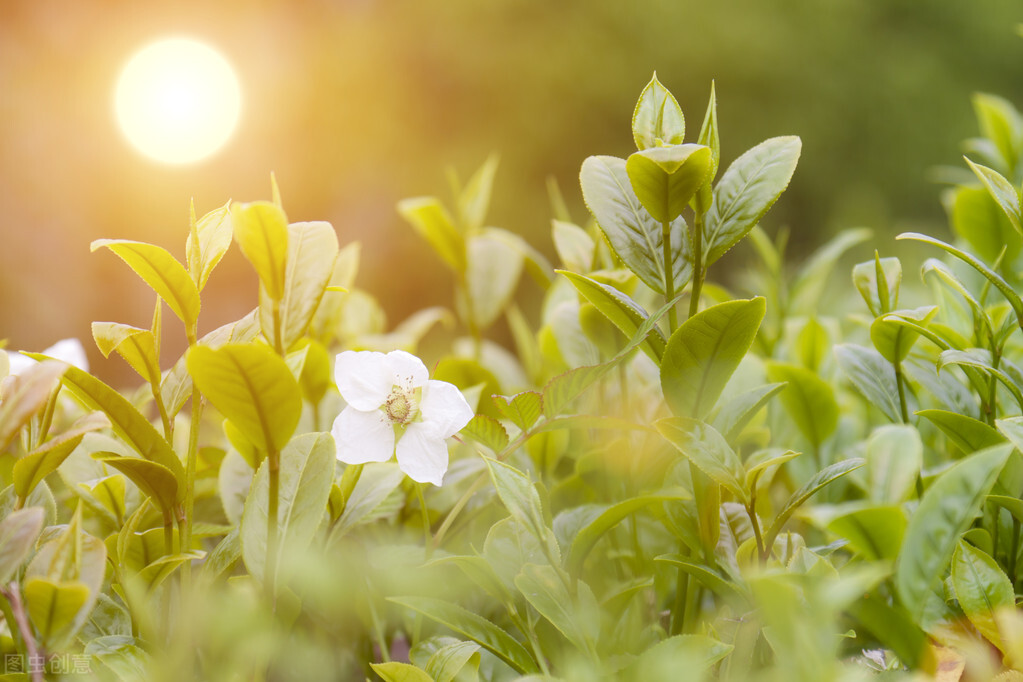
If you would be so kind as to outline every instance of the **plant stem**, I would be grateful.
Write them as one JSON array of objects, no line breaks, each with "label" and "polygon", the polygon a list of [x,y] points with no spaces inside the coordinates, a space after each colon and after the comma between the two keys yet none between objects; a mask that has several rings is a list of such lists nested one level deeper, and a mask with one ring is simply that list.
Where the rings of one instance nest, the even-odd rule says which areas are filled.
[{"label": "plant stem", "polygon": [[[188,552],[191,548],[191,541],[194,518],[194,492],[197,462],[198,442],[202,408],[202,400],[199,389],[193,384],[188,446],[186,460],[186,482],[184,506],[184,522],[181,528],[181,550]],[[190,562],[186,562],[182,567],[182,578],[186,587],[190,579]]]},{"label": "plant stem", "polygon": [[905,378],[903,374],[901,361],[897,360],[893,363],[894,367],[895,377],[900,404],[901,417],[904,424],[909,424],[909,419],[906,396],[905,393]]},{"label": "plant stem", "polygon": [[269,471],[268,490],[267,537],[266,563],[264,572],[265,588],[272,605],[276,608],[276,569],[278,550],[278,514],[279,492],[279,469],[280,465],[279,452],[272,450],[268,453],[267,462]]},{"label": "plant stem", "polygon": [[[10,605],[10,615],[14,618],[14,623],[25,647],[26,654],[30,662],[38,661],[39,651],[30,626],[21,600],[18,586],[16,582],[10,582],[6,588],[0,588],[0,592]],[[44,682],[44,676],[42,670],[37,667],[30,665],[30,679],[34,682]],[[15,627],[10,629],[14,633]]]},{"label": "plant stem", "polygon": [[153,398],[162,422],[165,438],[170,443],[173,437],[173,422],[171,421],[162,397],[161,388],[159,382],[153,382],[151,386]]},{"label": "plant stem", "polygon": [[[662,221],[662,248],[664,267],[664,275],[665,293],[666,301],[672,301],[675,297],[673,264],[672,255],[670,233],[670,223],[667,221]],[[678,326],[676,307],[673,305],[669,311],[669,330],[672,334]]]},{"label": "plant stem", "polygon": [[691,317],[699,311],[699,306],[704,275],[703,265],[702,240],[703,218],[701,213],[697,212],[694,218],[693,238],[694,250],[694,256],[692,282],[689,317]]},{"label": "plant stem", "polygon": [[1019,550],[1020,529],[1021,525],[1019,520],[1014,517],[1012,520],[1013,532],[1011,540],[1011,552],[1008,564],[1009,573],[1013,586],[1016,582],[1017,572],[1017,558]]},{"label": "plant stem", "polygon": [[431,526],[429,516],[429,512],[425,502],[425,498],[422,483],[416,482],[415,486],[416,492],[420,507],[424,534],[425,559],[429,560],[433,547],[433,543],[431,533]]}]

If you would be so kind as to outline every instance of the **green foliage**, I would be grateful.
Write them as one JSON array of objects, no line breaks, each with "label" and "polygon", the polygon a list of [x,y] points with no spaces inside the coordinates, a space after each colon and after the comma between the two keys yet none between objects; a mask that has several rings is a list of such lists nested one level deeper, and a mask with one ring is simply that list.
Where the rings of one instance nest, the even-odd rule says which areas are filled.
[{"label": "green foliage", "polygon": [[[562,680],[671,678],[792,680],[863,679],[868,662],[893,678],[926,675],[951,650],[979,677],[1023,672],[1023,618],[1015,607],[1023,540],[1023,384],[1018,251],[1023,120],[1007,102],[984,95],[974,99],[984,139],[970,154],[982,160],[948,196],[950,222],[967,247],[910,232],[902,237],[945,253],[921,264],[930,295],[903,275],[903,261],[879,253],[852,268],[852,283],[864,301],[850,306],[826,294],[844,255],[870,238],[865,229],[847,230],[786,273],[786,235],[757,226],[790,183],[802,148],[798,137],[773,137],[739,156],[719,175],[722,148],[714,86],[696,143],[687,143],[680,104],[655,77],[640,95],[631,126],[638,151],[627,158],[591,156],[583,162],[579,184],[594,221],[575,225],[557,189],[551,233],[563,269],[553,270],[540,253],[512,232],[485,226],[499,160],[491,155],[463,186],[452,173],[452,208],[432,196],[401,201],[397,209],[452,273],[451,305],[422,309],[392,328],[373,296],[357,287],[358,245],[341,245],[329,223],[288,223],[274,184],[271,203],[227,204],[190,223],[183,262],[158,245],[99,239],[152,287],[156,305],[149,329],[116,322],[95,322],[92,336],[103,357],[118,353],[144,381],[144,390],[120,393],[82,368],[29,352],[32,362],[1,355],[0,436],[0,601],[5,624],[3,651],[81,654],[108,679],[158,678],[163,674],[207,679]],[[202,292],[234,240],[259,276],[258,305],[247,315],[198,337]],[[752,296],[711,276],[710,266],[746,237],[760,261],[749,267]],[[399,355],[360,355],[355,365],[330,360],[340,350],[419,352],[421,344],[432,379],[377,369]],[[164,370],[163,303],[184,321],[186,350]],[[526,271],[544,296],[538,317],[515,300]],[[425,486],[405,476],[425,468],[443,471],[442,486]],[[493,329],[505,318],[517,352],[506,349]]]}]

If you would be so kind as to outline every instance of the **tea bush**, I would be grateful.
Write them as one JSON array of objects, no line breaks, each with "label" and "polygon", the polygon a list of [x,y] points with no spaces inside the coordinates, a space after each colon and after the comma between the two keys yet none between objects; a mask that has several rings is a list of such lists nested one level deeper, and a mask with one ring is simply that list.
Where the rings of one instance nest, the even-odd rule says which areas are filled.
[{"label": "tea bush", "polygon": [[[824,294],[844,254],[870,240],[868,229],[847,230],[795,268],[785,261],[785,232],[773,239],[758,225],[792,180],[802,148],[798,137],[772,137],[723,164],[714,89],[694,142],[677,102],[655,77],[640,94],[631,125],[637,151],[626,159],[592,155],[581,164],[581,192],[593,217],[576,223],[554,190],[552,236],[560,268],[515,234],[486,224],[497,161],[491,158],[463,185],[455,181],[453,206],[431,196],[404,200],[397,210],[451,272],[452,309],[426,308],[389,330],[371,294],[356,287],[359,245],[340,245],[329,223],[288,223],[275,183],[271,201],[230,203],[190,221],[183,262],[159,246],[117,239],[92,243],[124,261],[157,295],[150,327],[97,321],[92,335],[103,356],[119,355],[142,379],[139,390],[121,394],[89,373],[79,344],[71,339],[40,353],[1,354],[0,449],[0,583],[6,679],[381,679],[391,681],[662,679],[850,680],[882,677],[1023,678],[1023,616],[1017,610],[1023,504],[1023,408],[1021,265],[1023,118],[1007,101],[985,94],[974,99],[982,132],[944,197],[958,244],[907,232],[925,255],[915,308],[901,305],[903,264],[879,252],[851,270],[858,303]],[[243,318],[199,336],[202,291],[233,242],[259,275],[258,305]],[[759,258],[732,291],[707,276],[716,260],[745,239]],[[160,363],[166,308],[180,321],[189,349],[167,369]],[[440,324],[457,335],[430,370],[414,355],[423,337]],[[521,312],[514,298],[526,275],[544,292],[539,321]],[[514,354],[491,339],[500,319],[512,331]]]}]

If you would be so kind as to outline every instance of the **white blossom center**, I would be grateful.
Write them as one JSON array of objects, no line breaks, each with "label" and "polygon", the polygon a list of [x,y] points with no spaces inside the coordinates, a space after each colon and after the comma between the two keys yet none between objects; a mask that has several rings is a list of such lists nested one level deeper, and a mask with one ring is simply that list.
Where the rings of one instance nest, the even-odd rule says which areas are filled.
[{"label": "white blossom center", "polygon": [[414,420],[419,414],[419,402],[416,395],[416,391],[409,386],[408,389],[401,386],[395,385],[384,403],[384,408],[387,418],[392,424],[404,426]]}]

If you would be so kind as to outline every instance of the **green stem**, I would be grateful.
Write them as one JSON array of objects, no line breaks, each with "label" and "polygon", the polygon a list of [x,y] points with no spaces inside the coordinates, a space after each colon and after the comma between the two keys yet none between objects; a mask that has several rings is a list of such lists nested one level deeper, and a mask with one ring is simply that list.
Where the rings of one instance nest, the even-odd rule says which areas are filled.
[{"label": "green stem", "polygon": [[1020,530],[1021,524],[1019,520],[1013,517],[1012,522],[1013,532],[1011,540],[1011,552],[1008,564],[1009,574],[1014,586],[1016,582],[1017,572],[1017,558],[1019,551]]},{"label": "green stem", "polygon": [[755,489],[751,493],[750,503],[746,507],[746,511],[751,523],[758,551],[758,555],[761,562],[765,562],[768,555],[764,545],[759,521],[755,510],[756,496]]},{"label": "green stem", "polygon": [[271,450],[268,454],[267,460],[269,477],[268,494],[266,563],[264,573],[265,584],[264,586],[271,603],[276,608],[276,569],[278,550],[278,515],[279,493],[279,473],[280,461],[278,452]]},{"label": "green stem", "polygon": [[694,218],[693,238],[694,252],[694,257],[689,317],[694,316],[699,310],[699,306],[703,281],[704,277],[702,245],[703,216],[698,211]]},{"label": "green stem", "polygon": [[[670,301],[675,298],[674,277],[670,233],[670,223],[667,221],[662,221],[662,248],[664,267],[664,275],[665,293],[666,301]],[[669,311],[669,324],[670,332],[673,333],[678,326],[676,307],[673,305]]]},{"label": "green stem", "polygon": [[[13,634],[16,629],[24,646],[25,653],[29,661],[33,663],[39,660],[40,653],[35,640],[23,605],[21,600],[18,586],[16,582],[12,582],[4,588],[0,588],[0,592],[10,606],[4,610],[5,618],[10,614],[12,620],[8,621],[9,628]],[[44,682],[44,674],[38,666],[30,666],[30,679],[34,682]]]},{"label": "green stem", "polygon": [[281,332],[281,322],[280,301],[275,299],[272,303],[272,307],[273,341],[274,349],[277,354],[284,357],[285,353]]},{"label": "green stem", "polygon": [[415,487],[418,500],[420,507],[423,527],[425,554],[425,560],[429,561],[433,546],[433,542],[431,534],[431,526],[429,516],[429,512],[425,502],[425,498],[423,489],[424,487],[422,483],[416,482]]},{"label": "green stem", "polygon": [[688,600],[688,594],[690,586],[689,581],[689,575],[683,570],[679,568],[676,579],[676,592],[674,605],[672,609],[669,630],[669,635],[673,636],[681,633],[684,627],[686,604]]},{"label": "green stem", "polygon": [[159,413],[164,431],[165,438],[168,442],[172,442],[173,436],[173,422],[171,421],[162,397],[160,382],[155,382],[150,384],[155,404]]},{"label": "green stem", "polygon": [[901,361],[897,360],[893,362],[896,382],[900,405],[901,416],[903,423],[908,424],[909,420],[906,395],[905,394],[905,378],[903,374]]}]

